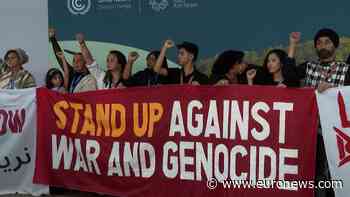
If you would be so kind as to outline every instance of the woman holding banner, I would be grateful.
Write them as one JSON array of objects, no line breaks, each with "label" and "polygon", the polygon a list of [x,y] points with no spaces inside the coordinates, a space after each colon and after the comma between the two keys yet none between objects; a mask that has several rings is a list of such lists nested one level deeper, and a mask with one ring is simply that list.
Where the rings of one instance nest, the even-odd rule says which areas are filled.
[{"label": "woman holding banner", "polygon": [[[300,81],[298,77],[295,62],[295,60],[288,56],[293,56],[294,54],[289,55],[284,51],[280,49],[274,49],[269,51],[265,58],[263,65],[264,78],[262,85],[268,85],[282,87],[300,87]],[[246,75],[249,86],[255,84],[254,80],[256,76],[256,68],[248,71]],[[300,39],[300,33],[294,31],[290,36],[290,45],[291,45]]]}]

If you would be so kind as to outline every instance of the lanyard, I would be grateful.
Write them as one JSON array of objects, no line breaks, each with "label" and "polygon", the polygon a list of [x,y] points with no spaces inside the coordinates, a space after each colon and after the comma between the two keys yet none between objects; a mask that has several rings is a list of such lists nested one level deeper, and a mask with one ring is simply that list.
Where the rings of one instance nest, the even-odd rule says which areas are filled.
[{"label": "lanyard", "polygon": [[10,84],[8,85],[10,85],[9,89],[16,89],[15,82],[15,80],[14,79],[10,79]]},{"label": "lanyard", "polygon": [[112,88],[116,88],[120,85],[118,84],[121,84],[122,80],[120,78],[116,83],[110,82],[105,83],[104,87],[105,85],[105,88],[111,89]]},{"label": "lanyard", "polygon": [[150,71],[147,75],[147,87],[150,87],[152,85],[157,85],[158,83],[158,76],[160,75],[156,74],[155,74],[154,78],[152,74]]},{"label": "lanyard", "polygon": [[70,93],[73,93],[74,90],[83,77],[82,73],[81,75],[77,76],[79,77],[74,76],[70,87]]},{"label": "lanyard", "polygon": [[19,73],[15,73],[15,75],[12,71],[11,73],[10,80],[8,85],[8,89],[16,89],[16,85],[15,78],[17,78],[18,74]]},{"label": "lanyard", "polygon": [[[183,74],[184,76],[183,72],[181,72],[180,77],[180,83],[181,85],[184,84],[184,79],[182,78],[184,78]],[[188,84],[192,84],[193,78],[194,78],[193,73],[188,82]]]}]

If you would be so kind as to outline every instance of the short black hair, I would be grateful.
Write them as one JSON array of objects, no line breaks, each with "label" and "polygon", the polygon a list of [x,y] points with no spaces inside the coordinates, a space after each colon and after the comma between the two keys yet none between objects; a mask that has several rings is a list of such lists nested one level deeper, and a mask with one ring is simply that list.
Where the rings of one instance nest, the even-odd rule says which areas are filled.
[{"label": "short black hair", "polygon": [[178,45],[177,46],[178,49],[181,50],[179,49],[184,49],[188,52],[192,54],[194,56],[193,61],[194,63],[197,60],[199,52],[199,49],[197,45],[193,43],[185,41],[184,42]]}]

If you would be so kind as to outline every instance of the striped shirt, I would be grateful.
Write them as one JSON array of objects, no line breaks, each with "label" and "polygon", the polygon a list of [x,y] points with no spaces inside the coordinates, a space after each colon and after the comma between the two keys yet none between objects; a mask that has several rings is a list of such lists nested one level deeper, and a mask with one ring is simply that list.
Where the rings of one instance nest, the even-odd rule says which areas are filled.
[{"label": "striped shirt", "polygon": [[13,73],[8,66],[5,65],[0,68],[0,89],[21,89],[35,87],[36,85],[34,77],[26,70],[22,69],[17,72],[18,73]]}]

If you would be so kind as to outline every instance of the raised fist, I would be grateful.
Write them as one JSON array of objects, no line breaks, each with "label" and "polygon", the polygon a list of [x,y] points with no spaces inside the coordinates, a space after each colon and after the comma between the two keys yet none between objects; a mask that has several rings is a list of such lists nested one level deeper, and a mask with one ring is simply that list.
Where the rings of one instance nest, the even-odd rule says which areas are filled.
[{"label": "raised fist", "polygon": [[128,56],[128,60],[131,62],[135,62],[139,57],[139,54],[137,52],[133,51],[134,52],[130,52]]},{"label": "raised fist", "polygon": [[174,47],[175,44],[174,43],[172,40],[166,40],[164,43],[164,47],[168,49]]},{"label": "raised fist", "polygon": [[55,29],[53,28],[49,28],[48,34],[49,32],[49,38],[51,38],[55,36]]},{"label": "raised fist", "polygon": [[256,69],[251,69],[247,71],[246,75],[248,80],[253,80],[255,78],[256,74]]},{"label": "raised fist", "polygon": [[76,39],[79,43],[80,44],[84,42],[85,41],[84,34],[82,33],[77,33],[76,35]]},{"label": "raised fist", "polygon": [[293,32],[291,33],[289,38],[291,43],[296,44],[300,41],[301,35],[301,33],[299,32]]}]

